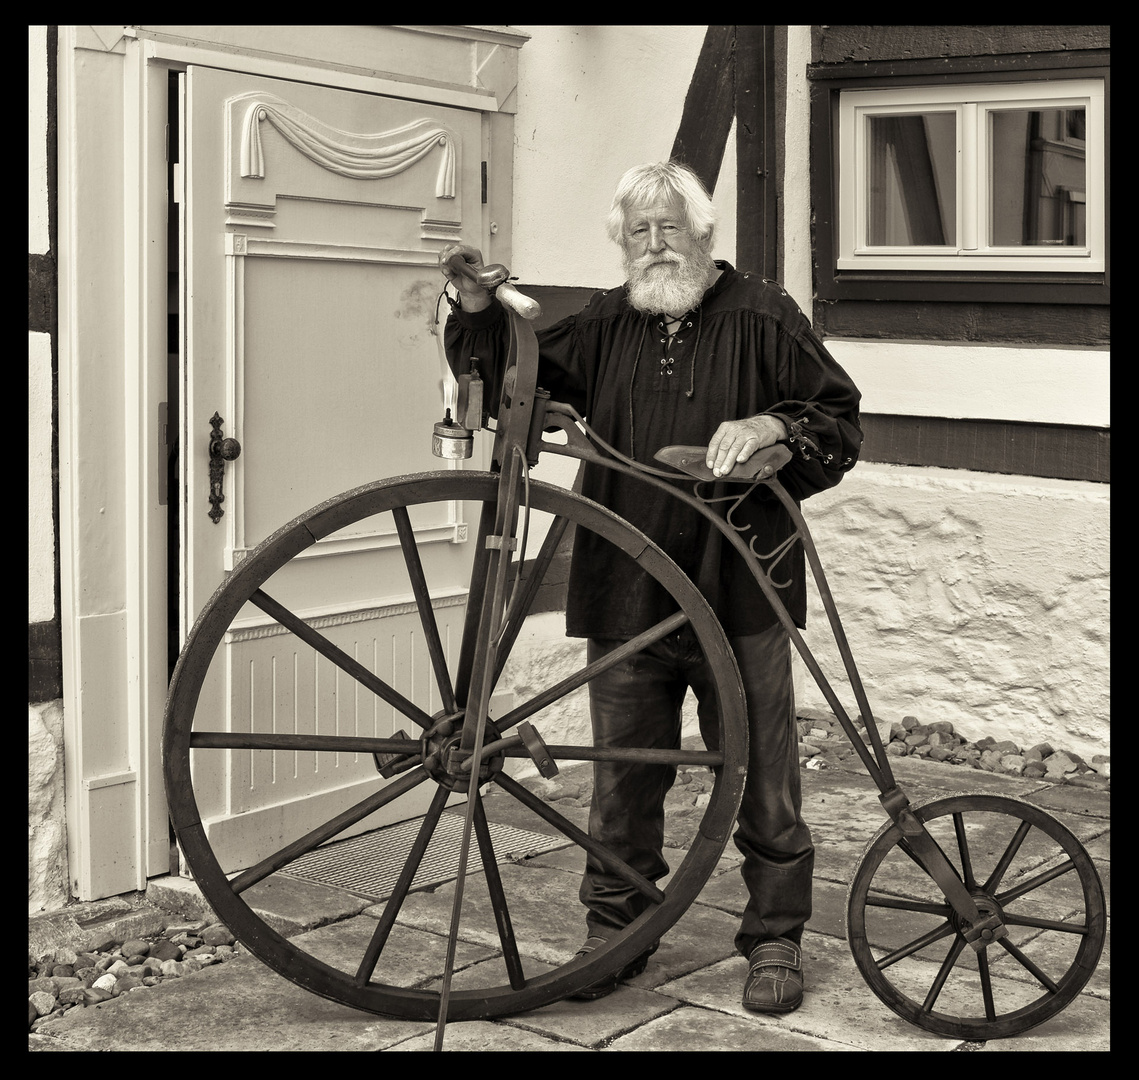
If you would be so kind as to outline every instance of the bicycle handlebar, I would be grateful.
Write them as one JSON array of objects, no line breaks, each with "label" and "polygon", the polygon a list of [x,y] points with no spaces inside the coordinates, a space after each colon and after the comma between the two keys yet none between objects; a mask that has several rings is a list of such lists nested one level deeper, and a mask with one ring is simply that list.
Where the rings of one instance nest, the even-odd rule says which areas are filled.
[{"label": "bicycle handlebar", "polygon": [[448,269],[463,275],[497,297],[500,301],[525,319],[532,320],[541,315],[541,308],[538,302],[518,291],[508,280],[511,272],[501,264],[494,264],[478,269],[464,259],[461,255],[455,254],[447,262]]}]

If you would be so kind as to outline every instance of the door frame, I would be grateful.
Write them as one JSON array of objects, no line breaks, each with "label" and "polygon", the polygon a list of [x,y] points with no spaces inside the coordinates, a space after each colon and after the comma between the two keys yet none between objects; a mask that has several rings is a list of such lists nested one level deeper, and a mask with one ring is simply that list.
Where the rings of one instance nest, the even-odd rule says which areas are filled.
[{"label": "door frame", "polygon": [[[510,265],[511,175],[517,52],[528,36],[505,28],[437,27],[344,27],[358,53],[361,30],[374,41],[379,71],[335,63],[337,28],[322,28],[323,59],[272,51],[274,31],[287,50],[295,27],[259,27],[257,43],[240,41],[240,28],[60,26],[58,35],[59,405],[60,576],[63,661],[65,789],[70,891],[84,901],[145,888],[147,878],[174,870],[161,774],[161,729],[167,682],[167,507],[158,505],[158,476],[167,458],[159,440],[159,405],[167,401],[167,80],[169,72],[195,64],[477,110],[482,114],[482,153],[495,178],[483,207],[482,244],[490,259]],[[459,73],[466,83],[421,78],[424,54],[437,58],[436,69]],[[231,41],[203,40],[201,33],[221,30]]]}]

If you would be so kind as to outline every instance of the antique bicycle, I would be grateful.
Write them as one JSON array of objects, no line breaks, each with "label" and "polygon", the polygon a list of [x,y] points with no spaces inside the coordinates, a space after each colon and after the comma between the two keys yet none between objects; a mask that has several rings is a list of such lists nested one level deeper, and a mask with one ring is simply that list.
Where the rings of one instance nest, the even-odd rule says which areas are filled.
[{"label": "antique bicycle", "polygon": [[[847,907],[848,940],[855,964],[877,998],[905,1020],[941,1035],[980,1040],[1017,1035],[1055,1016],[1079,994],[1096,968],[1107,932],[1104,892],[1090,856],[1068,828],[1029,802],[990,794],[956,794],[912,806],[893,775],[815,547],[798,507],[777,477],[791,455],[785,446],[770,447],[722,478],[713,478],[700,447],[668,447],[652,467],[630,460],[599,440],[581,416],[537,387],[536,303],[514,289],[501,265],[475,270],[459,258],[454,266],[497,294],[509,311],[510,347],[498,408],[484,409],[478,372],[461,375],[457,411],[434,430],[437,454],[459,458],[488,413],[496,417],[491,470],[448,469],[380,480],[340,494],[283,525],[233,569],[199,615],[185,643],[170,683],[163,740],[164,773],[171,819],[187,865],[217,915],[249,950],[281,975],[315,994],[376,1014],[437,1022],[436,1050],[448,1021],[492,1018],[527,1011],[566,997],[623,967],[661,938],[699,896],[729,839],[741,799],[748,741],[742,686],[728,639],[704,597],[664,552],[628,522],[572,490],[534,480],[528,473],[542,453],[559,454],[625,473],[699,510],[748,564],[876,786],[887,818],[852,876]],[[439,708],[428,712],[272,596],[274,575],[322,537],[381,514],[393,523],[429,653]],[[568,528],[592,531],[626,553],[673,598],[676,613],[597,662],[533,693],[500,717],[489,714],[492,695],[562,538]],[[416,732],[388,737],[216,730],[197,712],[203,682],[235,619],[256,607],[393,710]],[[333,965],[273,927],[249,900],[248,890],[423,784],[435,789],[396,882],[364,950],[350,965]],[[487,821],[484,798],[493,785],[632,885],[650,901],[644,914],[594,952],[550,966],[525,956]],[[695,634],[712,672],[720,711],[714,749],[547,745],[530,718],[566,699],[603,671],[684,625]],[[662,884],[646,880],[503,768],[514,757],[529,757],[546,778],[568,763],[607,759],[709,769],[711,794],[679,867]],[[199,810],[198,792],[225,766],[227,751],[272,755],[283,750],[339,752],[375,756],[376,792],[234,874],[224,871]],[[443,976],[409,985],[385,981],[384,952],[449,799],[467,797]],[[410,518],[430,504],[454,499],[481,507],[463,631],[456,657],[448,657],[435,620],[429,579]],[[778,565],[792,543],[802,544],[864,724],[857,728],[779,599]],[[477,871],[485,876],[501,958],[478,966],[479,985],[452,987],[466,880]],[[797,531],[773,552],[760,552],[733,520],[732,507],[761,488],[787,507]],[[550,523],[542,546],[522,576],[529,522],[537,514]]]}]

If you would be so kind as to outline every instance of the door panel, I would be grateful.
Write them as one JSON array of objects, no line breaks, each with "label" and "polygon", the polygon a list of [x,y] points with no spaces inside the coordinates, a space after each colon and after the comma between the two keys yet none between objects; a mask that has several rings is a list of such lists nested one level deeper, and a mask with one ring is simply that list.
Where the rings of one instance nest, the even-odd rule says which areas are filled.
[{"label": "door panel", "polygon": [[[433,321],[441,285],[436,252],[450,239],[481,240],[480,114],[193,66],[183,77],[182,322],[183,340],[183,634],[229,568],[287,520],[339,492],[381,477],[443,467],[430,453],[432,426],[441,416],[443,364]],[[321,541],[273,578],[272,595],[410,698],[435,710],[427,675],[430,671],[392,521],[372,520]],[[244,730],[390,735],[401,724],[390,709],[252,608],[219,651],[199,707],[215,723]],[[267,837],[286,843],[360,798],[360,785],[374,789],[376,774],[371,756],[304,753],[231,753],[226,771],[203,797],[202,817],[228,870],[245,866],[246,852]],[[457,652],[470,555],[462,506],[454,503],[412,520],[438,595],[432,594],[448,654]],[[210,519],[208,444],[215,411],[224,419],[223,434],[241,442],[241,455],[225,465],[220,520]],[[403,798],[395,808],[361,822],[355,832],[421,811],[413,798]]]}]

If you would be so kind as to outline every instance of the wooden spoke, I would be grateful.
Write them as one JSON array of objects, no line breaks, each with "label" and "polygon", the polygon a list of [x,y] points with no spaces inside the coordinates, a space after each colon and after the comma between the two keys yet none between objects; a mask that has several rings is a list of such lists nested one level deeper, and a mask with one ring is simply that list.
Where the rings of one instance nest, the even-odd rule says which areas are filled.
[{"label": "wooden spoke", "polygon": [[211,731],[191,732],[189,744],[192,749],[216,749],[314,751],[349,753],[412,754],[420,750],[420,741],[409,739],[307,734]]},{"label": "wooden spoke", "polygon": [[496,516],[496,504],[492,502],[483,502],[476,536],[465,620],[454,687],[455,696],[460,705],[465,705],[471,689],[481,611],[488,584],[489,551],[487,547],[487,539],[494,527]]},{"label": "wooden spoke", "polygon": [[1016,854],[1032,827],[1030,822],[1025,821],[1020,824],[993,871],[982,887],[982,891],[988,893],[995,892],[1013,860]]},{"label": "wooden spoke", "polygon": [[497,929],[510,984],[516,990],[522,990],[526,982],[510,916],[506,897],[494,852],[492,840],[481,795],[476,793],[473,823],[492,904]]},{"label": "wooden spoke", "polygon": [[613,854],[603,845],[596,841],[555,810],[504,773],[495,777],[496,782],[539,816],[593,856],[609,870],[623,879],[652,901],[659,903],[664,900],[664,893],[655,885]]},{"label": "wooden spoke", "polygon": [[453,714],[456,710],[456,700],[422,564],[407,508],[401,506],[393,509],[393,515],[425,637],[430,659],[441,698],[444,713]]},{"label": "wooden spoke", "polygon": [[874,894],[867,897],[865,903],[869,906],[893,909],[933,915],[947,919],[953,910],[946,904],[924,903],[901,898],[891,897]]},{"label": "wooden spoke", "polygon": [[427,779],[427,772],[421,768],[393,781],[382,789],[290,844],[267,857],[234,878],[229,884],[233,892],[239,894],[265,878],[321,845],[351,826],[399,797]]},{"label": "wooden spoke", "polygon": [[517,707],[500,719],[498,726],[500,731],[505,731],[564,697],[584,686],[601,673],[613,667],[687,623],[689,619],[684,612],[677,612],[636,637],[548,689],[538,694],[522,705]]},{"label": "wooden spoke", "polygon": [[931,1012],[949,975],[966,944],[963,938],[958,937],[951,943],[949,951],[945,959],[941,965],[922,1005],[922,1010],[927,1013]]},{"label": "wooden spoke", "polygon": [[249,600],[346,673],[422,728],[430,728],[432,721],[429,715],[317,631],[310,627],[295,615],[259,589],[250,596]]},{"label": "wooden spoke", "polygon": [[953,926],[946,922],[904,946],[893,950],[876,961],[879,970],[883,970],[900,961],[918,952],[932,944],[954,933]]},{"label": "wooden spoke", "polygon": [[371,978],[380,955],[421,864],[423,858],[446,804],[449,792],[444,788],[438,787],[428,810],[424,816],[414,842],[383,912],[371,937],[355,976],[356,984],[363,987]]},{"label": "wooden spoke", "polygon": [[997,898],[1000,903],[1005,904],[1024,896],[1040,888],[1050,882],[1070,872],[1079,870],[1074,860],[1068,859],[1057,865],[1026,880],[998,895]]},{"label": "wooden spoke", "polygon": [[967,888],[975,888],[977,884],[973,873],[967,837],[964,824],[964,818],[962,814],[953,814],[954,831],[957,841],[962,873],[962,879]]},{"label": "wooden spoke", "polygon": [[496,651],[495,683],[500,676],[524,622],[531,610],[536,596],[567,529],[569,522],[565,516],[557,516],[551,524],[542,546],[518,592],[512,601]]}]

